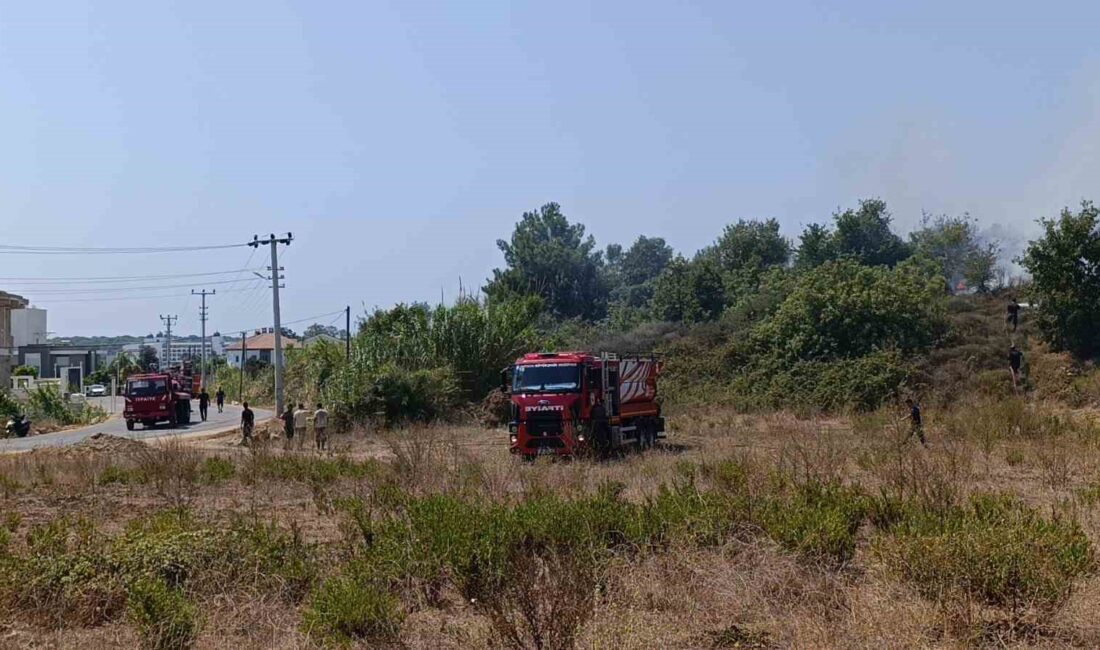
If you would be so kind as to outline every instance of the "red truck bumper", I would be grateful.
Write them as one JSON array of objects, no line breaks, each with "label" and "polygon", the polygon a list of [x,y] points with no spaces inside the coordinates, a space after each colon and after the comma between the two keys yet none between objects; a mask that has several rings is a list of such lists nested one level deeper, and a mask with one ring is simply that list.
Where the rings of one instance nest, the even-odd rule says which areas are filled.
[{"label": "red truck bumper", "polygon": [[573,456],[582,451],[586,443],[584,435],[577,430],[571,421],[565,421],[556,426],[548,426],[544,423],[537,426],[530,426],[528,422],[513,423],[510,427],[510,453],[530,458],[542,455],[557,456]]}]

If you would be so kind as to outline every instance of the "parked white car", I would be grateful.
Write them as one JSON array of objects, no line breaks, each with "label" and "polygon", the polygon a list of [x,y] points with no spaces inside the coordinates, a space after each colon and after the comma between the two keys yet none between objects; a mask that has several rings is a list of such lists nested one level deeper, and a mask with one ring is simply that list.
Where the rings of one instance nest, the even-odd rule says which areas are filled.
[{"label": "parked white car", "polygon": [[108,392],[106,387],[102,385],[96,384],[94,385],[86,386],[86,396],[91,397],[98,397],[107,396]]}]

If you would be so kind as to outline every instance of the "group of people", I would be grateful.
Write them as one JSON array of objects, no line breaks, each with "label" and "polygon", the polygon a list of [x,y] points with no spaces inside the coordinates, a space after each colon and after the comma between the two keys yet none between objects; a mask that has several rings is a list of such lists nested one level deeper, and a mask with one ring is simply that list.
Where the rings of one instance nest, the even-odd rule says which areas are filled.
[{"label": "group of people", "polygon": [[[284,424],[284,431],[285,449],[292,449],[296,438],[299,450],[308,433],[309,421],[313,421],[315,448],[321,452],[327,449],[328,436],[327,434],[329,413],[319,402],[315,411],[311,412],[306,410],[303,403],[299,403],[296,409],[290,404],[280,417]],[[255,424],[255,415],[249,406],[248,402],[244,402],[241,416],[242,444],[250,445],[253,440],[253,435]]]},{"label": "group of people", "polygon": [[301,448],[307,435],[309,422],[312,414],[315,448],[321,452],[327,448],[327,427],[329,415],[321,403],[317,404],[316,410],[311,413],[306,410],[303,403],[299,403],[296,410],[290,404],[281,416],[284,426],[285,447],[288,449],[292,448],[296,438],[298,448]]},{"label": "group of people", "polygon": [[[923,423],[920,405],[910,398],[905,401],[909,411],[910,429],[905,441],[907,442],[915,436],[923,446],[928,447],[923,431]],[[1023,357],[1022,353],[1013,342],[1007,356],[1013,382],[1014,389],[1018,390]],[[1013,335],[1017,331],[1021,306],[1016,299],[1012,299],[1007,306],[1007,313],[1005,321],[1006,331],[1010,325]]]},{"label": "group of people", "polygon": [[[208,416],[208,412],[210,397],[204,385],[201,390],[198,396],[200,417],[201,421],[206,421]],[[224,409],[224,404],[226,395],[223,389],[219,386],[215,396],[218,412],[222,413]]]}]

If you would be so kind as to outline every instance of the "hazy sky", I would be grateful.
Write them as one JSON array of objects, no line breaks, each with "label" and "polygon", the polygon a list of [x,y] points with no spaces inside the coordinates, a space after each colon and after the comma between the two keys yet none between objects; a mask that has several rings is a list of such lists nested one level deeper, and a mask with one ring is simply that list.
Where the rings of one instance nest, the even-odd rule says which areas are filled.
[{"label": "hazy sky", "polygon": [[[459,280],[476,287],[501,260],[494,241],[507,235],[522,212],[554,200],[605,244],[658,234],[687,254],[709,243],[730,220],[775,216],[789,235],[862,197],[881,196],[905,230],[926,212],[969,213],[1014,239],[1034,233],[1034,219],[1100,193],[1100,54],[1097,37],[1100,7],[1096,2],[753,3],[735,2],[196,2],[6,3],[0,11],[0,243],[39,246],[159,246],[236,243],[269,232],[293,231],[296,240],[285,253],[284,321],[341,309],[456,296]],[[50,310],[50,329],[62,335],[144,333],[161,329],[158,314],[180,314],[179,332],[198,332],[198,302],[177,286],[203,280],[156,278],[137,286],[166,286],[160,291],[62,293],[111,285],[33,285],[0,279],[0,289],[15,290]],[[265,267],[268,255],[243,248],[191,254],[89,256],[0,254],[0,278],[155,275]],[[270,324],[270,298],[247,274],[211,276],[210,327],[222,331]]]}]

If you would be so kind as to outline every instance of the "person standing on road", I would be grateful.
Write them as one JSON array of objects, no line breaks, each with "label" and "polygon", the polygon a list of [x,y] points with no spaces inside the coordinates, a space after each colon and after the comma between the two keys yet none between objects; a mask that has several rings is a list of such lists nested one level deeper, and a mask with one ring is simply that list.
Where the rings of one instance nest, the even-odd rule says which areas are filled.
[{"label": "person standing on road", "polygon": [[1017,300],[1014,298],[1007,304],[1006,329],[1008,324],[1011,324],[1012,328],[1012,332],[1016,332],[1017,330],[1020,307]]},{"label": "person standing on road", "polygon": [[314,414],[314,427],[316,442],[316,447],[318,451],[325,451],[327,444],[327,422],[329,414],[324,408],[322,403],[317,403],[317,409]]},{"label": "person standing on road", "polygon": [[302,448],[303,440],[307,436],[309,412],[305,410],[303,403],[299,403],[297,409],[293,414],[294,435],[298,438],[297,447]]},{"label": "person standing on road", "polygon": [[288,404],[286,409],[281,416],[284,426],[284,448],[288,449],[291,447],[295,432],[295,413],[292,404]]},{"label": "person standing on road", "polygon": [[248,403],[244,401],[241,419],[241,425],[243,437],[241,445],[251,445],[253,436],[253,431],[255,420],[253,411],[249,407]]},{"label": "person standing on road", "polygon": [[1022,362],[1022,354],[1015,345],[1012,345],[1008,354],[1008,359],[1011,369],[1014,388],[1018,388],[1020,373]]},{"label": "person standing on road", "polygon": [[205,387],[203,387],[199,395],[199,403],[200,419],[205,422],[207,419],[210,397]]},{"label": "person standing on road", "polygon": [[923,426],[922,415],[920,407],[913,399],[909,398],[905,400],[910,412],[909,416],[910,422],[910,431],[906,438],[906,443],[915,435],[923,447],[927,448],[927,443],[923,433]]},{"label": "person standing on road", "polygon": [[218,410],[219,414],[223,412],[224,403],[225,399],[225,393],[223,389],[219,386],[215,396]]}]

